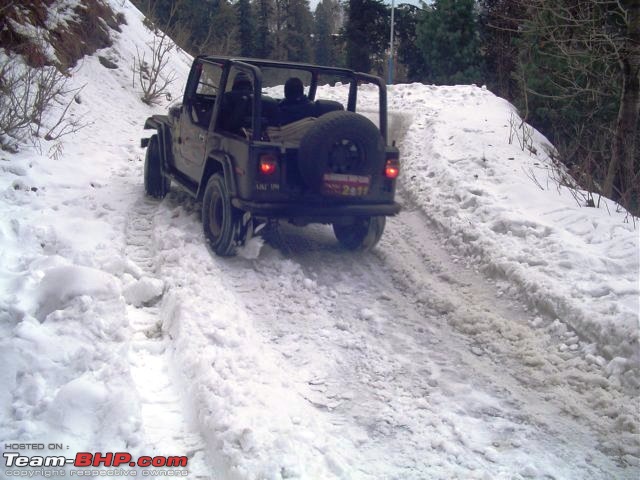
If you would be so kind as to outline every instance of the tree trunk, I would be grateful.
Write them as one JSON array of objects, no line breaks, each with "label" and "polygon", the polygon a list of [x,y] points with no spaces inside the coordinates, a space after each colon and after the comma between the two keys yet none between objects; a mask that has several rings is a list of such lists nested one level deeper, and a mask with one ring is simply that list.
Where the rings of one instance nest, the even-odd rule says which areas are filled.
[{"label": "tree trunk", "polygon": [[620,51],[620,60],[623,77],[619,111],[615,127],[610,161],[603,189],[605,196],[612,198],[614,191],[614,185],[619,186],[622,203],[633,209],[638,210],[638,173],[636,166],[637,151],[640,147],[636,143],[640,112],[640,0],[627,0],[622,3],[627,13],[627,33],[623,47]]}]

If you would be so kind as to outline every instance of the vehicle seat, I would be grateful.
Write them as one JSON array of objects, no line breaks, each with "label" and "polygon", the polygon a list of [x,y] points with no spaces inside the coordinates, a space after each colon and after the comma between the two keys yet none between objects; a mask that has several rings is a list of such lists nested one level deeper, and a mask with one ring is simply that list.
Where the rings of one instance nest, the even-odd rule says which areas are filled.
[{"label": "vehicle seat", "polygon": [[284,125],[300,120],[307,117],[316,117],[316,111],[315,104],[309,101],[296,104],[292,104],[280,103],[280,116],[281,124]]},{"label": "vehicle seat", "polygon": [[280,111],[279,105],[277,100],[273,98],[263,95],[262,98],[262,108],[263,128],[274,126],[278,126],[281,124]]},{"label": "vehicle seat", "polygon": [[224,94],[221,107],[220,121],[220,125],[222,129],[233,132],[239,132],[244,127],[250,127],[252,107],[252,94],[242,91],[232,91]]},{"label": "vehicle seat", "polygon": [[344,106],[340,102],[329,100],[316,100],[314,108],[315,108],[315,115],[313,116],[319,117],[327,113],[334,111],[344,111]]}]

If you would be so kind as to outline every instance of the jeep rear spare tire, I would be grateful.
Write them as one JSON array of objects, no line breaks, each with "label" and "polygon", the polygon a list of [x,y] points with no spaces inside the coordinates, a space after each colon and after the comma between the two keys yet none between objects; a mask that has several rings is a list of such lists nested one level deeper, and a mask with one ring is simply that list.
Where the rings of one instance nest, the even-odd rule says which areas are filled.
[{"label": "jeep rear spare tire", "polygon": [[385,152],[384,140],[375,124],[365,117],[354,112],[336,111],[321,116],[301,139],[298,154],[298,165],[302,179],[309,188],[317,192],[321,191],[323,176],[327,173],[368,176],[380,171],[384,168]]}]

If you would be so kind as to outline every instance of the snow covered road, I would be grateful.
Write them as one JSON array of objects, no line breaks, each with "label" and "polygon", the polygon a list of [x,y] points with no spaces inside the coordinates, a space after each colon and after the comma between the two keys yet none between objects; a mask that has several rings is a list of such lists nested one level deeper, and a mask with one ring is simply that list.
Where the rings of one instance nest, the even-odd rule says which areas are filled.
[{"label": "snow covered road", "polygon": [[[143,152],[138,145],[143,118],[156,111],[142,104],[130,85],[131,57],[151,38],[134,6],[114,0],[112,5],[126,13],[128,24],[112,47],[101,52],[121,65],[107,71],[94,56],[85,59],[72,78],[76,85],[87,84],[75,109],[91,123],[53,156],[27,148],[17,154],[0,153],[0,356],[5,366],[0,375],[0,439],[9,442],[61,442],[70,451],[128,451],[135,455],[187,455],[189,475],[202,480],[315,479],[636,479],[640,473],[638,311],[638,230],[623,211],[581,208],[566,190],[551,183],[544,138],[533,132],[538,155],[508,143],[510,105],[482,88],[398,85],[389,89],[392,138],[398,140],[403,159],[400,198],[405,210],[389,221],[380,245],[368,254],[341,251],[329,226],[301,228],[285,225],[266,231],[262,248],[258,238],[237,258],[221,259],[209,252],[203,239],[199,205],[175,188],[162,202],[145,199],[142,186]],[[183,82],[190,58],[175,51],[172,64]]]},{"label": "snow covered road", "polygon": [[[169,332],[173,322],[193,321],[188,333],[179,328],[178,337],[193,340],[194,329],[204,333],[200,352],[190,341],[175,350],[175,358],[199,385],[209,378],[210,388],[233,393],[224,408],[226,415],[211,407],[211,392],[193,407],[201,413],[200,424],[223,429],[222,450],[237,464],[267,479],[279,470],[307,478],[511,478],[516,473],[525,478],[633,478],[609,456],[624,456],[635,441],[626,429],[637,420],[632,398],[606,381],[601,371],[573,349],[561,347],[577,343],[576,335],[529,311],[525,304],[505,297],[499,282],[489,281],[441,246],[445,242],[419,210],[407,210],[391,221],[380,248],[374,253],[356,255],[339,250],[328,226],[302,229],[284,226],[268,234],[269,242],[256,260],[219,260],[201,248],[196,210],[185,197],[177,196],[177,203],[169,202],[170,212],[158,214],[158,231],[167,232],[173,246],[162,253],[176,262],[166,269],[179,283],[201,293],[197,296],[180,287],[178,312],[168,314]],[[307,450],[311,462],[287,464],[293,437],[296,451]],[[211,378],[221,357],[233,375],[224,378],[223,387]],[[255,423],[248,401],[272,413]],[[256,462],[257,452],[269,459],[261,468]],[[212,363],[198,361],[207,351]],[[230,329],[237,341],[228,343]],[[260,387],[247,390],[247,382]]]}]

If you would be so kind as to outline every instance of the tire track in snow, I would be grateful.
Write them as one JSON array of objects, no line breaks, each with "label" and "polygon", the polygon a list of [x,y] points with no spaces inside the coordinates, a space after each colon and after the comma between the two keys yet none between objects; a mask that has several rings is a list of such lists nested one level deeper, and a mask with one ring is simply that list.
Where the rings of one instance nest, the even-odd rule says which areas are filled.
[{"label": "tire track in snow", "polygon": [[[389,224],[390,228],[375,254],[356,254],[340,251],[326,226],[301,230],[283,226],[278,243],[285,243],[286,258],[268,251],[256,264],[258,279],[247,278],[247,283],[261,282],[265,288],[255,290],[245,305],[255,316],[256,326],[298,373],[298,385],[310,385],[315,394],[307,400],[327,414],[327,421],[360,448],[361,478],[392,477],[417,478],[457,475],[473,475],[482,471],[491,475],[553,476],[563,471],[566,478],[606,478],[614,470],[618,479],[636,475],[623,465],[635,459],[624,454],[635,451],[633,430],[628,423],[633,418],[632,399],[599,384],[607,379],[586,365],[583,372],[575,355],[551,356],[544,342],[537,342],[538,333],[526,323],[535,316],[519,309],[517,303],[488,297],[493,287],[484,288],[479,274],[464,274],[441,250],[421,217],[406,213]],[[434,465],[445,464],[450,456],[466,458],[439,471]],[[600,418],[619,407],[619,418]]]},{"label": "tire track in snow", "polygon": [[[465,245],[459,246],[460,238],[449,245],[449,229],[420,208],[400,182],[399,194],[405,207],[403,214],[390,221],[403,226],[391,230],[393,249],[377,250],[399,281],[418,296],[426,271],[419,266],[435,264],[430,270],[438,282],[426,281],[429,286],[440,284],[439,297],[448,299],[454,312],[457,300],[447,290],[466,296],[465,308],[448,317],[452,327],[472,339],[475,352],[491,354],[496,363],[514,359],[522,366],[515,378],[526,387],[536,386],[559,405],[566,414],[582,420],[584,425],[594,430],[603,439],[599,449],[621,458],[631,453],[625,460],[636,465],[640,462],[640,438],[638,431],[640,412],[637,407],[638,386],[634,383],[620,385],[616,378],[610,379],[606,360],[599,355],[598,346],[589,343],[580,332],[570,328],[570,322],[551,316],[554,312],[523,284],[508,277],[481,258],[483,252],[469,253],[468,242],[476,238],[464,238]],[[406,144],[405,131],[412,126],[429,131],[438,113],[427,109],[422,118],[412,119],[405,114],[392,115],[391,131]],[[485,314],[475,303],[490,304],[498,315]],[[402,145],[402,150],[421,150],[423,145]],[[615,439],[608,438],[613,431],[620,437]],[[477,264],[484,271],[479,275]],[[411,280],[402,282],[407,275]]]},{"label": "tire track in snow", "polygon": [[125,255],[146,273],[153,275],[156,269],[155,262],[155,246],[152,235],[153,231],[153,216],[158,207],[158,202],[147,198],[138,198],[133,205],[128,214],[126,229],[126,240]]},{"label": "tire track in snow", "polygon": [[[447,283],[466,298],[466,307],[449,316],[451,326],[459,332],[472,338],[477,351],[486,350],[498,364],[506,359],[519,362],[521,368],[516,377],[525,388],[534,387],[545,392],[546,399],[558,405],[564,412],[595,432],[601,440],[598,449],[620,459],[621,464],[640,465],[640,411],[637,407],[638,384],[633,379],[621,381],[615,374],[615,362],[609,363],[611,351],[601,351],[601,345],[590,343],[589,334],[572,328],[572,319],[563,316],[552,304],[563,303],[562,299],[542,297],[535,284],[513,277],[492,261],[484,258],[485,252],[476,245],[476,234],[454,234],[446,223],[418,205],[410,191],[405,191],[402,181],[399,188],[405,206],[403,228],[393,230],[395,246],[399,241],[404,247],[401,252],[411,259],[402,259],[402,267],[396,270],[397,280],[408,274],[412,280],[405,285],[417,292],[423,276],[417,266],[427,263],[434,257],[438,259],[437,280],[444,280],[438,293],[455,307],[456,299],[447,293]],[[438,114],[427,110],[423,118],[415,120],[414,125],[428,131]],[[497,315],[486,315],[472,304],[474,298],[497,307]],[[425,145],[413,144],[402,149],[433,152],[428,136]],[[382,257],[388,262],[392,256],[385,253]],[[461,202],[460,208],[464,210],[468,206]],[[400,216],[392,221],[399,223]],[[399,264],[399,254],[394,263]]]},{"label": "tire track in snow", "polygon": [[221,479],[314,479],[351,478],[348,474],[350,460],[343,447],[348,441],[331,435],[315,410],[290,384],[295,376],[288,365],[284,365],[278,352],[255,331],[253,324],[239,297],[261,286],[248,283],[252,262],[242,258],[219,258],[209,251],[203,238],[198,204],[177,192],[171,192],[157,218],[163,236],[158,239],[158,256],[163,260],[161,270],[170,288],[163,301],[164,326],[172,337],[172,357],[182,376],[182,382],[206,445],[207,459]]},{"label": "tire track in snow", "polygon": [[[634,478],[633,457],[623,457],[625,421],[612,418],[592,421],[618,405],[589,391],[597,372],[586,371],[585,383],[577,386],[575,371],[564,369],[575,364],[575,353],[547,358],[550,346],[535,341],[540,334],[528,324],[536,316],[519,308],[518,302],[500,299],[500,290],[474,271],[464,275],[465,268],[440,246],[442,242],[420,214],[409,211],[391,222],[378,250],[363,254],[344,252],[338,247],[329,227],[314,226],[302,230],[286,226],[275,232],[278,250],[266,245],[257,260],[220,259],[205,251],[195,204],[177,197],[167,203],[171,210],[163,213],[162,264],[180,291],[174,323],[190,323],[179,334],[182,344],[176,355],[190,354],[195,333],[210,338],[202,351],[212,361],[185,365],[181,368],[206,367],[219,380],[206,386],[209,397],[201,396],[199,406],[219,405],[221,412],[200,412],[204,418],[221,417],[210,425],[207,442],[211,447],[220,441],[232,455],[263,454],[270,449],[263,445],[254,451],[228,417],[249,408],[250,435],[262,400],[250,398],[253,380],[245,370],[251,365],[260,370],[265,361],[255,351],[267,351],[270,364],[290,374],[291,403],[302,397],[321,419],[320,431],[336,440],[334,448],[322,451],[329,456],[337,449],[349,460],[332,469],[337,478],[484,478],[610,478]],[[273,429],[268,408],[257,416]],[[228,319],[230,305],[244,309]],[[475,322],[484,318],[496,318],[498,323]],[[516,329],[504,328],[514,322],[522,324]],[[283,381],[278,376],[264,383]],[[290,417],[297,427],[301,418]]]},{"label": "tire track in snow", "polygon": [[[170,339],[162,329],[161,311],[157,305],[127,305],[127,312],[133,332],[129,354],[132,376],[141,401],[141,413],[146,442],[153,447],[155,455],[185,455],[189,457],[187,468],[190,477],[203,480],[212,478],[209,473],[203,457],[204,443],[201,437],[190,427],[190,421],[185,416],[184,403],[172,374],[167,351]],[[160,203],[144,197],[139,185],[135,185],[135,194],[137,198],[129,210],[126,227],[126,240],[125,255],[141,269],[140,276],[137,280],[138,287],[143,290],[150,277],[155,276],[157,271],[154,231],[154,216]],[[141,298],[135,299],[134,303],[143,303]],[[153,299],[150,303],[157,303],[157,299]]]},{"label": "tire track in snow", "polygon": [[[638,412],[634,405],[634,391],[608,378],[607,370],[592,353],[592,347],[562,322],[539,312],[506,281],[485,276],[474,267],[472,259],[457,256],[455,250],[440,247],[447,243],[445,237],[430,227],[428,218],[419,210],[406,210],[401,228],[393,228],[387,241],[395,247],[381,250],[377,253],[385,262],[392,276],[418,298],[422,289],[432,289],[437,297],[445,301],[444,310],[448,325],[467,339],[469,349],[476,355],[489,358],[493,364],[504,366],[505,373],[514,379],[524,392],[528,390],[536,392],[547,405],[556,407],[562,414],[594,432],[598,439],[598,449],[624,462],[636,463],[640,452],[637,432]],[[421,266],[431,264],[434,275],[430,279]]]},{"label": "tire track in snow", "polygon": [[[551,344],[536,341],[537,332],[527,324],[536,317],[499,298],[500,286],[480,288],[485,279],[477,274],[464,274],[447,252],[432,252],[441,242],[425,224],[425,218],[411,212],[391,222],[379,250],[369,254],[354,254],[341,251],[327,227],[312,227],[302,231],[287,227],[275,232],[278,250],[266,247],[255,262],[206,256],[193,202],[174,196],[168,199],[170,232],[163,231],[162,267],[178,286],[170,330],[179,334],[176,356],[191,352],[193,338],[200,337],[203,360],[183,362],[191,393],[198,396],[194,406],[217,409],[197,412],[206,427],[207,445],[239,465],[273,465],[273,478],[317,478],[299,473],[305,469],[284,466],[280,458],[259,458],[274,447],[262,443],[260,437],[282,439],[277,435],[301,430],[295,441],[326,433],[336,444],[317,449],[336,478],[581,478],[634,478],[636,473],[624,463],[621,433],[627,431],[624,418],[610,411],[619,405],[597,395],[587,402],[593,381],[603,378],[595,371],[583,370],[584,377],[562,370],[582,360],[573,351],[547,358]],[[284,385],[291,390],[290,403],[302,399],[316,411],[323,424],[305,434],[306,419],[291,417],[292,425],[274,426],[272,416],[281,412],[268,409],[258,393],[264,391],[247,372],[263,367],[265,351],[274,370],[292,373]],[[238,429],[238,413],[247,415],[248,429]],[[264,378],[263,384],[275,388],[282,377]],[[594,429],[595,416],[607,413],[619,418],[602,419]],[[339,451],[350,461],[331,462],[334,452]],[[237,314],[224,307],[243,305],[245,310]],[[250,468],[239,471],[238,478],[251,478]],[[517,329],[505,328],[511,322],[521,323]],[[292,409],[284,403],[282,408],[288,416]],[[199,367],[204,375],[190,375]],[[198,388],[197,380],[208,381]]]}]

